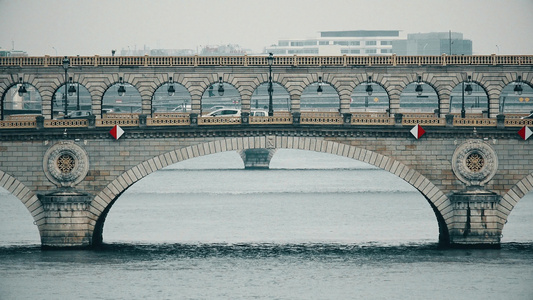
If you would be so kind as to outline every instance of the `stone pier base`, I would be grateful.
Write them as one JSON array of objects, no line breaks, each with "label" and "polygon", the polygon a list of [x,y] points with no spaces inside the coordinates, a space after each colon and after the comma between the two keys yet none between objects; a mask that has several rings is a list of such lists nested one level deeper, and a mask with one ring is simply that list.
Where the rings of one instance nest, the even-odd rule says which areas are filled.
[{"label": "stone pier base", "polygon": [[276,149],[248,149],[246,150],[239,151],[239,153],[244,162],[245,169],[268,169],[271,159],[275,153]]},{"label": "stone pier base", "polygon": [[91,200],[91,195],[81,193],[71,190],[62,190],[42,195],[38,195],[39,199],[43,205],[45,216],[43,223],[38,224],[41,237],[41,241],[42,247],[46,249],[53,248],[84,248],[91,245],[93,226],[88,217],[88,207]]},{"label": "stone pier base", "polygon": [[485,191],[457,193],[450,196],[454,210],[454,218],[450,230],[450,246],[458,248],[500,248],[501,235],[504,221],[500,220],[497,211],[497,206],[500,200],[500,196],[494,193]]}]

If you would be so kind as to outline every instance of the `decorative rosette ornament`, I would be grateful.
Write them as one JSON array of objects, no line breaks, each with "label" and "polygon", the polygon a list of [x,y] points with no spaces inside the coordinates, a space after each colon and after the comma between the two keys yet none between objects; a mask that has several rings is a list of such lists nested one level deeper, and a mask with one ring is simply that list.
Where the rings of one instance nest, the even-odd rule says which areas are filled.
[{"label": "decorative rosette ornament", "polygon": [[482,187],[493,178],[498,168],[498,159],[495,151],[490,145],[480,140],[467,140],[456,148],[452,158],[452,169],[457,178],[467,185],[467,187]]},{"label": "decorative rosette ornament", "polygon": [[47,178],[58,187],[72,187],[80,182],[84,179],[88,172],[89,165],[88,156],[85,150],[73,142],[60,142],[51,146],[45,153],[43,161],[43,168]]}]

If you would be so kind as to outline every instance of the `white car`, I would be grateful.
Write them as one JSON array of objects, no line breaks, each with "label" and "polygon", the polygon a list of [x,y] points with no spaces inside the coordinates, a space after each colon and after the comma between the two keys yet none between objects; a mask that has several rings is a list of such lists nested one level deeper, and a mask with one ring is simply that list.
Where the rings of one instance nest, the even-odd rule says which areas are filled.
[{"label": "white car", "polygon": [[250,116],[268,116],[268,112],[264,110],[254,110],[250,112]]},{"label": "white car", "polygon": [[241,114],[241,110],[237,109],[220,109],[212,112],[202,116],[205,117],[239,117]]},{"label": "white car", "polygon": [[533,113],[531,113],[527,116],[521,117],[521,119],[533,119]]}]

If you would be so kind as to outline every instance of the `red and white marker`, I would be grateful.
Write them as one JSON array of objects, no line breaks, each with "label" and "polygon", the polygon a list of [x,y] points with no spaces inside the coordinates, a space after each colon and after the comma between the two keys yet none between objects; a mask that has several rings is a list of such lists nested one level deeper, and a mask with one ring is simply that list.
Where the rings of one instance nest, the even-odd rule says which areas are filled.
[{"label": "red and white marker", "polygon": [[124,130],[120,127],[121,126],[115,125],[110,131],[109,133],[117,140],[124,134]]},{"label": "red and white marker", "polygon": [[410,130],[411,134],[417,139],[418,139],[425,134],[426,131],[418,124],[417,124]]},{"label": "red and white marker", "polygon": [[523,128],[518,131],[518,133],[523,140],[527,140],[533,133],[527,126],[524,126]]}]

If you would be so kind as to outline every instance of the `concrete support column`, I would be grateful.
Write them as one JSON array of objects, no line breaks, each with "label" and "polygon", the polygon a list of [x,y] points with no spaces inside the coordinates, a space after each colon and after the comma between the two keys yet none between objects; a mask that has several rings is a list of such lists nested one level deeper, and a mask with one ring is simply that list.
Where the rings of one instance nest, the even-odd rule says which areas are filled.
[{"label": "concrete support column", "polygon": [[149,116],[153,115],[152,114],[152,97],[149,95],[141,95],[141,99],[142,107],[141,105],[142,110],[142,114]]},{"label": "concrete support column", "polygon": [[44,221],[38,225],[41,237],[41,243],[43,248],[82,248],[91,246],[94,227],[93,223],[88,216],[88,207],[92,197],[90,194],[80,193],[66,189],[60,191],[38,196],[44,208]]},{"label": "concrete support column", "polygon": [[[44,92],[42,96],[41,94],[42,106],[42,113],[45,119],[52,119],[52,96],[50,95],[44,95]],[[55,109],[57,112],[57,107]]]},{"label": "concrete support column", "polygon": [[201,103],[202,95],[200,94],[192,94],[191,92],[191,112],[197,115],[201,115]]},{"label": "concrete support column", "polygon": [[497,208],[500,198],[496,193],[477,191],[475,192],[466,192],[455,193],[450,196],[454,213],[453,222],[449,231],[451,247],[466,248],[472,247],[481,248],[499,248],[501,236],[503,226],[500,221],[498,214]]},{"label": "concrete support column", "polygon": [[489,97],[488,102],[489,100],[488,118],[497,118],[495,117],[499,114],[499,110],[500,102],[499,104],[500,98],[499,100],[499,95],[495,95],[489,94]]},{"label": "concrete support column", "polygon": [[349,94],[345,94],[341,93],[340,96],[340,106],[339,110],[340,114],[345,114],[350,112],[350,107],[351,95]]},{"label": "concrete support column", "polygon": [[241,112],[248,113],[251,111],[251,95],[245,94],[241,94]]},{"label": "concrete support column", "polygon": [[400,112],[400,94],[391,94],[389,98],[389,115],[393,115]]},{"label": "concrete support column", "polygon": [[291,94],[290,97],[290,101],[291,101],[290,105],[291,109],[291,112],[300,112],[300,107],[301,95],[297,94]]},{"label": "concrete support column", "polygon": [[277,149],[248,149],[239,151],[239,153],[244,162],[245,169],[268,169],[271,160],[273,156]]},{"label": "concrete support column", "polygon": [[441,93],[438,95],[439,99],[439,107],[440,115],[442,116],[450,113],[450,95],[446,93]]},{"label": "concrete support column", "polygon": [[91,93],[91,102],[92,112],[96,117],[96,119],[101,119],[102,113],[101,111],[102,107],[103,95],[92,95]]}]

